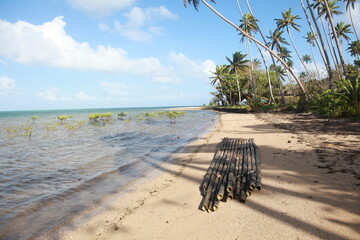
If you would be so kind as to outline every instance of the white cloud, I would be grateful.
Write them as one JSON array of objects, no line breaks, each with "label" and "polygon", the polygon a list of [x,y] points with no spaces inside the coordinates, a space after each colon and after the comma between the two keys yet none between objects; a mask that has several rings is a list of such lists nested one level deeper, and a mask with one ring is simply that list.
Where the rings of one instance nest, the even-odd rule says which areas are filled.
[{"label": "white cloud", "polygon": [[98,16],[104,16],[109,15],[118,10],[127,7],[131,6],[136,0],[66,0],[72,7]]},{"label": "white cloud", "polygon": [[114,21],[114,30],[118,32],[123,36],[133,41],[137,41],[141,42],[148,41],[152,39],[153,35],[164,35],[165,29],[161,27],[153,25],[160,21],[166,19],[174,20],[178,19],[178,16],[169,11],[165,6],[161,6],[157,8],[150,8],[144,9],[137,7],[133,7],[128,13],[124,14],[127,19],[126,23],[122,23],[118,21]]},{"label": "white cloud", "polygon": [[49,88],[45,90],[38,93],[38,96],[42,98],[43,100],[54,101],[67,101],[72,99],[70,97],[62,96],[61,96],[58,89],[56,88]]},{"label": "white cloud", "polygon": [[101,82],[100,85],[103,89],[105,94],[110,97],[121,96],[127,96],[129,95],[127,91],[126,90],[127,86],[125,84],[118,82]]},{"label": "white cloud", "polygon": [[182,53],[170,52],[168,58],[171,63],[175,64],[176,68],[182,75],[196,79],[199,79],[208,80],[211,74],[210,72],[215,70],[216,66],[216,64],[211,60],[200,61],[191,59]]},{"label": "white cloud", "polygon": [[96,98],[92,96],[88,96],[87,94],[82,91],[80,91],[80,92],[76,94],[76,98],[83,101],[95,100]]},{"label": "white cloud", "polygon": [[11,90],[15,88],[15,80],[10,78],[10,77],[5,76],[1,76],[0,79],[0,90]]},{"label": "white cloud", "polygon": [[99,29],[103,31],[107,31],[111,28],[106,24],[102,23],[99,23],[98,26]]},{"label": "white cloud", "polygon": [[0,56],[14,60],[19,63],[33,65],[47,66],[70,69],[97,71],[120,73],[127,73],[139,76],[147,76],[167,71],[166,67],[162,66],[159,60],[153,57],[132,59],[128,57],[128,53],[123,49],[100,45],[93,49],[87,42],[76,42],[71,36],[67,35],[64,29],[65,23],[62,16],[54,18],[51,22],[47,22],[41,25],[33,25],[27,22],[19,21],[13,24],[9,22],[0,20],[0,46],[7,46],[0,48]]},{"label": "white cloud", "polygon": [[[138,58],[130,58],[124,49],[100,45],[95,48],[91,47],[87,42],[78,42],[65,32],[64,28],[66,24],[61,16],[55,18],[51,21],[40,25],[34,25],[23,21],[19,21],[15,23],[0,20],[0,46],[7,46],[5,47],[0,47],[0,57],[13,60],[19,64],[35,65],[67,69],[71,69],[89,71],[97,71],[114,73],[127,74],[142,78],[152,82],[167,83],[180,83],[186,78],[208,80],[209,72],[215,70],[215,63],[210,60],[201,61],[191,59],[182,53],[170,52],[165,66],[160,60],[154,57]],[[166,10],[159,10],[154,16],[161,15]]]}]

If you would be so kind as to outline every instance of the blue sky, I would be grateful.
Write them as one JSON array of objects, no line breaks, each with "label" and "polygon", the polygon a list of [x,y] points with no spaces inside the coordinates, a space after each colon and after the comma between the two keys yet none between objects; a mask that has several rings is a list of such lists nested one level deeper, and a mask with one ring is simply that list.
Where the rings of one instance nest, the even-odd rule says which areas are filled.
[{"label": "blue sky", "polygon": [[[209,78],[216,65],[227,63],[225,57],[237,51],[245,51],[235,30],[220,19],[202,4],[197,13],[192,6],[185,8],[182,0],[45,0],[0,0],[0,110],[19,110],[118,107],[178,106],[207,104],[211,98],[209,92],[213,90]],[[253,10],[266,34],[277,26],[272,19],[281,17],[281,11],[292,7],[294,13],[304,18],[298,22],[302,27],[302,33],[293,32],[294,39],[301,39],[308,30],[299,1],[295,0],[258,1],[250,1]],[[239,25],[239,14],[235,1],[218,1],[215,7],[233,22]],[[309,54],[310,50],[303,40],[297,42],[301,54]],[[244,12],[248,12],[244,0],[239,0]],[[295,59],[295,69],[299,72],[303,70],[300,65]],[[347,15],[337,17],[337,21],[343,20],[348,23]],[[358,3],[353,15],[360,16]],[[258,54],[254,52],[254,57],[260,58]]]}]

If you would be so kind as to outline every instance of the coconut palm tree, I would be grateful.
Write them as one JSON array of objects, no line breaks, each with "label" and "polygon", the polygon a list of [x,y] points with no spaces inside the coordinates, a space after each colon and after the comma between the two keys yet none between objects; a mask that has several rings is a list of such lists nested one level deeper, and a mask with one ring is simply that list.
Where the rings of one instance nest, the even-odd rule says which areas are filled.
[{"label": "coconut palm tree", "polygon": [[289,8],[289,10],[284,10],[282,13],[282,19],[275,19],[277,26],[277,30],[286,29],[290,39],[292,45],[296,53],[306,72],[309,72],[306,66],[302,61],[299,53],[296,47],[291,34],[290,27],[300,32],[300,29],[298,28],[302,27],[294,21],[297,20],[302,19],[297,15],[292,15],[292,8]]},{"label": "coconut palm tree", "polygon": [[246,60],[246,54],[241,54],[241,53],[237,51],[232,55],[232,59],[231,59],[228,57],[226,57],[226,58],[229,63],[227,66],[231,74],[235,74],[236,78],[237,86],[238,90],[239,104],[240,104],[242,100],[241,96],[241,92],[239,80],[239,73],[244,70],[248,68],[248,64],[249,60]]},{"label": "coconut palm tree", "polygon": [[327,69],[329,77],[329,89],[332,89],[333,87],[332,78],[333,80],[333,75],[331,69],[331,65],[330,61],[324,42],[322,34],[317,22],[316,18],[309,0],[306,0],[307,4],[307,7],[309,11],[315,27],[320,41],[322,53],[323,51],[324,55],[326,61],[325,66],[327,66]]},{"label": "coconut palm tree", "polygon": [[272,50],[275,48],[278,52],[282,44],[289,45],[289,44],[282,36],[282,35],[284,31],[282,30],[275,30],[273,33],[271,30],[269,31],[270,35],[266,37],[272,41],[269,44]]},{"label": "coconut palm tree", "polygon": [[[338,57],[335,50],[333,39],[330,38],[330,32],[331,32],[330,28],[330,24],[328,22],[328,30],[326,30],[323,19],[324,15],[326,12],[323,1],[325,0],[312,0],[314,1],[314,3],[310,5],[317,11],[318,15],[318,19],[320,19],[320,21],[327,45],[333,61],[335,67],[340,64]],[[339,14],[339,10],[338,12],[336,9],[334,10],[336,14]],[[327,20],[327,19],[328,18],[324,19]]]},{"label": "coconut palm tree", "polygon": [[309,43],[312,55],[312,59],[314,63],[317,73],[317,76],[319,80],[320,73],[316,63],[314,53],[313,48],[314,44],[315,46],[314,41],[316,38],[316,37],[312,32],[308,32],[306,37],[303,37],[306,39],[307,43]]},{"label": "coconut palm tree", "polygon": [[307,38],[307,42],[311,45],[310,46],[312,52],[312,56],[314,60],[315,68],[316,66],[317,75],[319,76],[320,74],[318,70],[314,55],[313,48],[311,47],[315,46],[315,42],[317,46],[321,57],[323,61],[329,76],[329,77],[332,76],[330,64],[330,62],[327,62],[327,54],[326,52],[326,57],[323,50],[320,45],[319,41],[317,37],[311,22],[309,18],[309,16],[305,6],[303,0],[300,0],[301,5],[304,13],[306,17],[307,22],[311,31],[311,32],[308,33],[308,36],[311,36],[311,44]]},{"label": "coconut palm tree", "polygon": [[[226,80],[226,76],[229,74],[228,70],[227,65],[223,64],[225,65],[217,65],[216,68],[215,72],[210,72],[215,76],[210,77],[210,79],[212,79],[211,83],[214,87],[218,82],[219,86],[219,92],[221,96],[224,96],[223,89],[223,85]],[[226,104],[228,104],[227,100],[225,97]]]},{"label": "coconut palm tree", "polygon": [[[243,34],[247,37],[252,41],[258,44],[267,51],[275,58],[278,59],[281,63],[287,69],[294,78],[298,84],[301,92],[301,96],[306,101],[306,92],[304,87],[293,70],[287,65],[287,63],[283,60],[274,52],[266,44],[262,43],[257,39],[256,38],[248,34],[221,14],[205,0],[201,0],[201,1],[204,5],[206,5],[210,10],[213,11],[218,17],[220,17],[221,19],[233,27],[237,30],[241,32]],[[199,4],[200,0],[184,0],[184,3],[186,7],[186,3],[188,2],[190,4],[194,5],[197,10],[198,5]],[[215,1],[214,0],[211,0],[211,2],[215,3]]]},{"label": "coconut palm tree", "polygon": [[358,40],[351,42],[348,46],[347,50],[350,54],[352,56],[358,60],[360,60],[360,41]]},{"label": "coconut palm tree", "polygon": [[[338,23],[337,24],[335,28],[337,36],[338,34],[339,40],[340,45],[342,45],[342,39],[345,39],[348,43],[350,39],[350,37],[346,34],[350,34],[354,32],[351,31],[351,26],[350,24],[346,24],[342,21]],[[333,37],[334,37],[333,33],[332,36]]]},{"label": "coconut palm tree", "polygon": [[351,24],[355,34],[357,40],[359,41],[359,38],[355,27],[354,24],[352,16],[352,12],[351,8],[354,9],[355,7],[356,0],[344,0],[342,1],[346,3],[346,9],[349,13]]},{"label": "coconut palm tree", "polygon": [[347,76],[346,68],[339,41],[338,36],[336,32],[335,26],[333,22],[333,14],[337,14],[337,15],[341,14],[341,11],[338,11],[339,6],[337,4],[336,6],[337,0],[321,0],[321,2],[318,9],[319,15],[320,16],[325,15],[325,18],[328,22],[331,28],[331,29],[335,42],[339,56],[343,74],[344,77],[348,77]]},{"label": "coconut palm tree", "polygon": [[[239,27],[240,28],[250,35],[252,35],[252,33],[256,33],[258,30],[256,23],[257,20],[250,14],[249,13],[245,13],[240,21],[241,23]],[[252,83],[253,87],[253,94],[254,94],[253,98],[256,99],[256,83],[253,72],[254,70],[254,68],[252,62],[252,56],[250,44],[250,39],[245,36],[242,34],[241,42],[245,40],[245,38],[247,39],[249,56],[250,60],[250,79]]]},{"label": "coconut palm tree", "polygon": [[[267,65],[266,61],[263,54],[258,45],[256,45],[262,58],[266,72],[269,84],[271,99],[273,100],[274,104],[275,102],[272,91],[272,86],[270,76],[269,69]],[[281,95],[282,103],[285,104],[285,99],[282,88],[281,79],[281,78],[277,72],[276,71],[276,75],[278,80],[280,93]],[[255,23],[257,27],[259,33],[262,38],[265,45],[267,45],[268,44],[266,39],[261,29],[256,21]],[[246,3],[251,15],[256,19],[248,0],[246,0]],[[270,53],[271,59],[273,64],[276,65],[276,63],[273,55],[271,54]],[[237,4],[240,9],[240,5],[238,0],[237,0]]]},{"label": "coconut palm tree", "polygon": [[307,64],[312,62],[312,59],[310,55],[306,54],[302,56],[302,61]]}]

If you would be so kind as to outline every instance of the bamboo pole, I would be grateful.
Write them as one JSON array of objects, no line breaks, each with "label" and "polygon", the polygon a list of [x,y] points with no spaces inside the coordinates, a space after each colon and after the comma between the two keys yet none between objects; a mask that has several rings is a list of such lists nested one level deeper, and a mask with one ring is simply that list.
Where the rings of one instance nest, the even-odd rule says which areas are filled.
[{"label": "bamboo pole", "polygon": [[260,157],[260,153],[259,149],[255,143],[254,144],[254,139],[251,139],[251,141],[253,144],[255,151],[255,157],[256,173],[256,187],[259,191],[260,190],[262,189],[261,178],[261,169],[260,164],[261,166]]},{"label": "bamboo pole", "polygon": [[261,190],[261,174],[259,149],[255,144],[254,139],[232,138],[224,138],[218,145],[217,150],[200,186],[200,190],[202,191],[203,201],[201,205],[201,209],[208,212],[213,211],[217,211],[219,207],[220,201],[226,202],[229,199],[239,199],[240,202],[246,202],[247,197],[251,196],[252,190],[255,189]]}]

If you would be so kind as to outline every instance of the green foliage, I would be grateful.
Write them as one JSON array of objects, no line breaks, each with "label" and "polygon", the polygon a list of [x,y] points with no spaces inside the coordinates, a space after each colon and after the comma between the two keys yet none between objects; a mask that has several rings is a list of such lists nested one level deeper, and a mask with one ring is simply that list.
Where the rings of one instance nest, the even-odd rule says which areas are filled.
[{"label": "green foliage", "polygon": [[171,123],[175,123],[177,118],[180,116],[185,114],[185,112],[179,111],[166,111],[166,115],[170,120]]},{"label": "green foliage", "polygon": [[56,132],[58,129],[58,125],[56,124],[49,124],[51,125],[47,125],[46,128],[47,132]]},{"label": "green foliage", "polygon": [[81,127],[85,124],[85,121],[76,121],[74,124],[66,123],[66,128],[69,130],[75,130]]},{"label": "green foliage", "polygon": [[347,79],[344,79],[338,82],[337,87],[334,91],[327,90],[315,96],[311,99],[310,108],[313,111],[324,116],[331,117],[357,116],[360,116],[360,75],[358,72],[357,76],[352,76]]},{"label": "green foliage", "polygon": [[34,121],[38,119],[38,116],[35,115],[30,118]]},{"label": "green foliage", "polygon": [[60,119],[60,123],[61,121],[62,123],[66,121],[64,120],[66,120],[71,116],[63,115],[59,115],[56,117],[59,121]]},{"label": "green foliage", "polygon": [[338,96],[337,93],[330,90],[327,90],[322,93],[318,95],[314,102],[312,103],[311,110],[321,115],[329,117],[338,117],[342,116],[343,109],[344,103]]},{"label": "green foliage", "polygon": [[119,113],[117,113],[118,119],[123,120],[124,117],[128,115],[127,114],[123,112]]},{"label": "green foliage", "polygon": [[18,127],[16,126],[10,126],[10,127],[3,129],[6,131],[7,135],[7,137],[12,138],[16,137],[18,132]]},{"label": "green foliage", "polygon": [[360,116],[360,74],[359,72],[357,76],[350,77],[349,79],[344,79],[343,81],[339,82],[339,89],[337,93],[340,99],[341,99],[349,106],[347,106],[351,112],[351,113],[357,115],[355,116]]},{"label": "green foliage", "polygon": [[90,124],[91,123],[95,125],[104,125],[112,122],[112,113],[108,112],[106,113],[93,113],[89,115]]},{"label": "green foliage", "polygon": [[27,125],[23,127],[24,131],[24,136],[26,136],[30,139],[31,139],[33,131],[33,130],[32,126],[28,125]]}]

